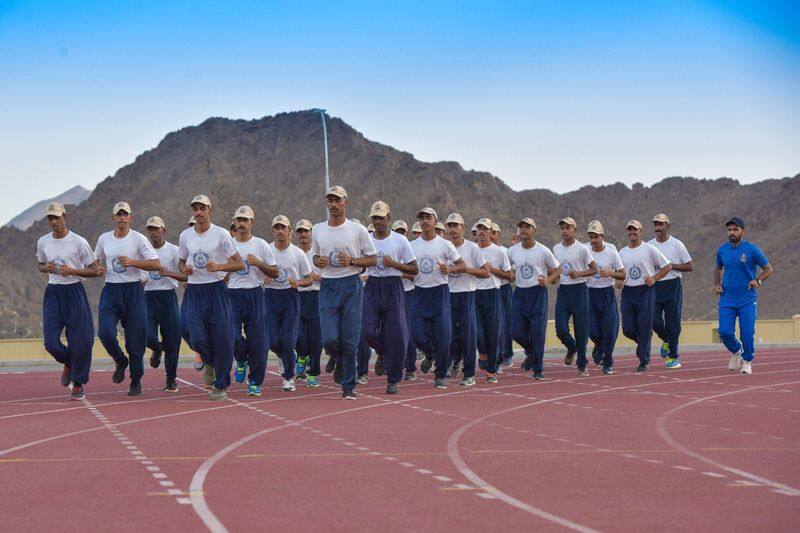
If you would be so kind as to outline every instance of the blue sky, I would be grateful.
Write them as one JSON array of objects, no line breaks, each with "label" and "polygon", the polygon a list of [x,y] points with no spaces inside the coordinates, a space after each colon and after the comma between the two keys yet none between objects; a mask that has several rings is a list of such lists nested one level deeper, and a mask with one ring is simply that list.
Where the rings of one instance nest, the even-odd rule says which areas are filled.
[{"label": "blue sky", "polygon": [[157,143],[169,132],[214,116],[250,119],[285,111],[323,107],[372,139],[410,152],[423,161],[456,160],[466,168],[490,171],[518,190],[543,187],[566,193],[587,184],[654,182],[666,176],[734,177],[746,182],[800,173],[800,2],[766,1],[544,1],[198,2],[0,2],[0,224],[36,201],[79,184],[91,187]]}]

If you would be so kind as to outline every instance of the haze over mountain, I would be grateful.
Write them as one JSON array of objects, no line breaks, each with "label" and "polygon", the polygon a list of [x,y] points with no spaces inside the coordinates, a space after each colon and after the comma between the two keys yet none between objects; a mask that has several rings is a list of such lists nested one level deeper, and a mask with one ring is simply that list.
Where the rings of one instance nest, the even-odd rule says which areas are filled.
[{"label": "haze over mountain", "polygon": [[39,201],[32,206],[26,209],[11,219],[6,225],[25,230],[42,217],[42,212],[49,203],[54,202],[58,202],[64,204],[78,205],[90,195],[91,191],[79,185],[77,185],[64,192],[51,198]]},{"label": "haze over mountain", "polygon": [[[762,247],[777,271],[762,288],[759,309],[761,318],[781,318],[800,312],[800,288],[795,275],[800,269],[800,219],[794,214],[800,202],[800,175],[743,185],[732,179],[703,180],[671,176],[650,187],[616,184],[584,188],[562,195],[543,189],[515,191],[490,173],[463,169],[457,162],[421,163],[410,154],[365,138],[341,119],[328,117],[331,183],[346,186],[352,200],[347,215],[366,221],[370,203],[379,198],[390,203],[393,217],[412,221],[417,209],[430,204],[443,217],[456,210],[470,223],[485,215],[501,224],[506,245],[517,219],[531,215],[540,227],[536,238],[550,247],[559,240],[557,221],[568,214],[579,222],[581,240],[587,221],[598,217],[605,225],[609,241],[623,245],[625,221],[635,217],[643,222],[651,238],[650,220],[657,213],[666,212],[672,220],[672,234],[684,241],[694,259],[695,271],[685,275],[684,318],[705,319],[717,316],[712,274],[714,251],[726,239],[723,224],[733,214],[747,220],[749,237]],[[257,216],[256,234],[271,240],[269,222],[275,214],[285,214],[294,222],[301,217],[321,221],[324,213],[322,135],[319,113],[302,110],[248,121],[214,118],[169,134],[155,147],[101,182],[78,207],[68,207],[68,227],[94,244],[100,233],[111,229],[111,206],[120,199],[131,203],[134,213],[133,228],[143,232],[144,221],[153,214],[164,217],[168,230],[167,239],[175,242],[191,214],[188,203],[195,194],[204,193],[212,197],[214,222],[224,226],[237,206],[247,204],[253,207]],[[41,335],[41,299],[47,279],[35,269],[35,241],[49,230],[45,220],[39,220],[26,230],[6,226],[0,229],[0,266],[6,274],[0,278],[0,337]],[[86,287],[95,310],[102,281],[86,280]]]}]

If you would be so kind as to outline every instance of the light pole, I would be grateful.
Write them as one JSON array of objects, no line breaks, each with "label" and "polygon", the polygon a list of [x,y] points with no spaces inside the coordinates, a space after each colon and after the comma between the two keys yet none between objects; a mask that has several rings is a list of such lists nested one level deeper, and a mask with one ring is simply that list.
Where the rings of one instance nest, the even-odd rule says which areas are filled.
[{"label": "light pole", "polygon": [[[326,109],[316,108],[311,111],[320,113],[322,123],[324,156],[324,168],[325,172],[324,177],[324,192],[326,193],[330,186],[329,177],[329,166],[328,151],[327,132],[325,115]],[[328,214],[326,208],[325,213],[325,219],[327,219]]]}]

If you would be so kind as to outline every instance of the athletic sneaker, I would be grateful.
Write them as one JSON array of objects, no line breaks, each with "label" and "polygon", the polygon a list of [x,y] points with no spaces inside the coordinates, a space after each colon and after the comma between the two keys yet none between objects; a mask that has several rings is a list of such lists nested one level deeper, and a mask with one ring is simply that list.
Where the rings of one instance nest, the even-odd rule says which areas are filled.
[{"label": "athletic sneaker", "polygon": [[422,362],[420,365],[420,370],[421,370],[423,374],[427,374],[430,372],[431,368],[433,365],[434,360],[426,357]]},{"label": "athletic sneaker", "polygon": [[664,366],[668,369],[676,369],[681,368],[681,364],[678,358],[674,358],[670,357],[668,358],[667,358]]},{"label": "athletic sneaker", "polygon": [[343,370],[341,366],[338,362],[336,362],[335,367],[333,371],[333,377],[334,383],[339,384],[340,384],[343,376]]},{"label": "athletic sneaker", "polygon": [[570,366],[574,361],[576,356],[576,352],[573,350],[568,350],[566,356],[565,354],[564,363],[565,365]]},{"label": "athletic sneaker", "polygon": [[378,355],[374,367],[374,371],[377,376],[382,376],[386,373],[385,360],[383,355]]},{"label": "athletic sneaker", "polygon": [[470,376],[471,377],[466,377],[460,381],[459,385],[463,387],[470,387],[475,385],[476,381],[474,377]]},{"label": "athletic sneaker", "polygon": [[484,354],[479,354],[478,361],[478,365],[480,370],[485,370],[487,364],[488,358],[488,356]]},{"label": "athletic sneaker", "polygon": [[234,378],[236,383],[243,383],[246,377],[246,373],[248,364],[247,362],[238,362],[237,360],[235,369]]},{"label": "athletic sneaker", "polygon": [[117,384],[122,383],[125,378],[125,371],[129,364],[127,357],[123,361],[123,363],[115,362],[116,366],[115,370],[112,376],[112,381]]},{"label": "athletic sneaker", "polygon": [[282,390],[285,392],[292,392],[296,390],[294,379],[290,379],[288,380],[284,379],[282,383]]},{"label": "athletic sneaker", "polygon": [[435,381],[434,387],[437,389],[445,389],[446,387],[446,383],[444,379],[440,378],[436,378]]},{"label": "athletic sneaker", "polygon": [[215,376],[215,372],[213,367],[207,366],[204,371],[204,383],[205,389],[210,390],[214,388]]},{"label": "athletic sneaker", "polygon": [[732,355],[729,361],[728,370],[735,372],[739,370],[743,362],[743,360],[741,356],[744,351],[740,348],[737,352]]},{"label": "athletic sneaker", "polygon": [[308,374],[305,372],[298,374],[295,377],[296,380],[301,381],[306,381],[308,378]]},{"label": "athletic sneaker", "polygon": [[394,383],[391,383],[387,385],[386,394],[392,395],[397,394],[398,394],[399,390],[398,386]]},{"label": "athletic sneaker", "polygon": [[309,356],[301,356],[303,357],[298,357],[296,362],[295,369],[295,373],[298,377],[305,374],[306,368],[308,362]]},{"label": "athletic sneaker", "polygon": [[71,367],[65,364],[63,368],[60,380],[61,385],[65,387],[69,387],[71,382]]},{"label": "athletic sneaker", "polygon": [[639,364],[636,369],[637,372],[643,372],[648,370],[648,364],[643,362]]},{"label": "athletic sneaker", "polygon": [[669,343],[665,342],[663,342],[660,348],[659,352],[661,357],[664,358],[668,358],[669,356],[670,346],[669,348]]},{"label": "athletic sneaker", "polygon": [[253,383],[249,383],[247,392],[247,396],[261,397],[262,393],[262,389],[260,386]]},{"label": "athletic sneaker", "polygon": [[357,399],[357,395],[355,391],[353,390],[346,390],[342,392],[342,399],[347,400],[355,400]]},{"label": "athletic sneaker", "polygon": [[592,350],[592,357],[593,361],[597,367],[601,366],[602,364],[602,359],[599,346],[595,345]]},{"label": "athletic sneaker", "polygon": [[151,368],[157,368],[161,365],[162,353],[163,353],[161,349],[153,350],[151,351],[150,364]]},{"label": "athletic sneaker", "polygon": [[579,368],[578,371],[577,375],[580,377],[587,377],[590,375],[587,368],[585,367],[581,367],[583,368]]},{"label": "athletic sneaker", "polygon": [[325,372],[330,374],[330,373],[334,372],[336,364],[336,362],[335,358],[331,357],[329,357],[324,369]]},{"label": "athletic sneaker", "polygon": [[174,393],[178,392],[178,388],[176,383],[174,380],[170,380],[168,379],[164,388],[163,387],[163,392],[168,393]]},{"label": "athletic sneaker", "polygon": [[404,380],[407,381],[414,381],[417,379],[416,372],[414,371],[410,371],[406,370],[405,373]]},{"label": "athletic sneaker", "polygon": [[752,365],[750,361],[743,361],[741,367],[740,373],[743,374],[752,374]]},{"label": "athletic sneaker", "polygon": [[503,369],[502,365],[498,365],[497,368],[496,374],[498,375],[502,375],[503,373]]},{"label": "athletic sneaker", "polygon": [[214,401],[221,401],[227,399],[227,394],[225,389],[221,389],[214,387],[209,394],[209,400]]},{"label": "athletic sneaker", "polygon": [[193,364],[194,364],[194,369],[199,372],[203,370],[205,367],[205,363],[202,358],[202,356],[198,353],[196,353],[195,356]]},{"label": "athletic sneaker", "polygon": [[487,373],[485,380],[488,383],[498,383],[498,379],[496,375],[493,373]]},{"label": "athletic sneaker", "polygon": [[142,393],[142,389],[140,381],[136,380],[138,381],[131,381],[128,393],[126,394],[129,396],[140,396]]},{"label": "athletic sneaker", "polygon": [[544,379],[543,372],[539,371],[540,372],[534,372],[532,378],[536,380],[542,380]]},{"label": "athletic sneaker", "polygon": [[448,377],[454,377],[458,375],[460,371],[460,365],[458,361],[455,361],[448,369],[446,373],[447,378]]},{"label": "athletic sneaker", "polygon": [[602,372],[604,374],[609,375],[614,373],[613,368],[609,366],[604,366]]},{"label": "athletic sneaker", "polygon": [[534,361],[532,355],[526,355],[526,356],[521,366],[524,371],[528,371],[532,370]]},{"label": "athletic sneaker", "polygon": [[309,375],[307,381],[307,386],[310,387],[319,387],[319,384],[318,377]]},{"label": "athletic sneaker", "polygon": [[356,383],[359,384],[364,385],[368,383],[368,379],[367,375],[363,374],[362,375],[358,375],[356,379]]},{"label": "athletic sneaker", "polygon": [[416,351],[416,359],[419,360],[425,358],[425,355],[423,351],[417,348]]},{"label": "athletic sneaker", "polygon": [[509,358],[504,358],[501,364],[502,364],[503,367],[508,368],[512,367],[514,363],[512,357],[507,357]]},{"label": "athletic sneaker", "polygon": [[83,389],[82,385],[73,385],[70,397],[69,398],[70,401],[74,401],[81,400],[85,398],[85,393]]}]

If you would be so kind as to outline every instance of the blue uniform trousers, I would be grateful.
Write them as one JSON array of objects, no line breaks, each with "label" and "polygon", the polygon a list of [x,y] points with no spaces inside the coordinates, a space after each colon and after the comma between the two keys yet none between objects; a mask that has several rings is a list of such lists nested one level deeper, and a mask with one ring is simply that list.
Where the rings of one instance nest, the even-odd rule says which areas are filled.
[{"label": "blue uniform trousers", "polygon": [[177,294],[175,290],[154,290],[152,291],[145,291],[148,317],[147,328],[147,347],[153,350],[162,351],[164,356],[164,363],[167,379],[176,380],[181,336],[181,329]]},{"label": "blue uniform trousers", "polygon": [[649,364],[651,347],[653,320],[655,301],[655,290],[653,286],[642,285],[638,286],[623,286],[621,296],[622,333],[637,344],[636,353],[641,363]]},{"label": "blue uniform trousers", "polygon": [[477,330],[477,345],[479,353],[487,355],[486,368],[487,373],[497,373],[498,361],[500,329],[500,289],[484,289],[475,291]]},{"label": "blue uniform trousers", "polygon": [[396,383],[401,380],[408,341],[410,334],[408,327],[403,286],[401,279],[397,276],[387,277],[374,277],[370,276],[366,282],[362,315],[362,339],[379,354],[383,356],[386,364],[387,378],[388,383]]},{"label": "blue uniform trousers", "polygon": [[147,325],[148,319],[145,292],[139,281],[125,283],[105,283],[101,293],[98,309],[98,337],[109,355],[118,363],[124,363],[126,356],[119,344],[117,336],[117,324],[121,324],[124,332],[125,346],[130,362],[130,377],[132,381],[139,381],[144,373],[143,358],[147,341]]},{"label": "blue uniform trousers", "polygon": [[[91,309],[82,282],[68,284],[48,284],[45,290],[43,301],[43,331],[45,350],[59,363],[70,366],[71,372],[71,379],[76,386],[88,383],[92,356],[92,349],[94,341],[94,327]],[[61,332],[65,332],[67,344],[61,342]]]},{"label": "blue uniform trousers", "polygon": [[294,378],[296,358],[295,349],[298,337],[300,318],[300,298],[298,289],[271,289],[267,287],[264,292],[265,296],[270,350],[277,354],[281,360],[283,367],[282,377],[287,380]]},{"label": "blue uniform trousers", "polygon": [[655,284],[655,304],[653,328],[655,333],[665,342],[669,343],[669,357],[679,358],[678,346],[681,329],[682,299],[682,285],[680,277],[664,281],[660,281]]},{"label": "blue uniform trousers", "polygon": [[201,354],[204,362],[214,368],[215,374],[214,388],[225,389],[231,385],[230,372],[233,361],[235,340],[232,326],[232,313],[229,292],[223,281],[198,284],[188,284],[182,303],[182,316],[186,318],[183,327],[192,349]]},{"label": "blue uniform trousers", "polygon": [[435,361],[435,377],[440,380],[445,378],[449,361],[449,352],[452,334],[450,313],[451,309],[449,288],[447,284],[428,288],[416,287],[411,298],[410,317],[412,338],[417,346],[425,353],[426,357]]},{"label": "blue uniform trousers", "polygon": [[590,309],[590,325],[589,336],[595,345],[598,358],[595,362],[609,368],[613,366],[613,353],[619,330],[619,317],[614,286],[588,289]]},{"label": "blue uniform trousers", "polygon": [[462,362],[464,377],[474,377],[477,351],[477,323],[475,297],[476,291],[468,291],[464,292],[450,292],[451,312],[451,325],[452,337],[450,347],[451,363]]},{"label": "blue uniform trousers", "polygon": [[[555,324],[557,336],[568,350],[577,353],[577,359],[576,363],[579,369],[585,367],[587,363],[586,350],[588,339],[589,319],[588,290],[585,283],[558,286],[555,310]],[[570,335],[569,324],[570,317],[572,317],[575,336]]]},{"label": "blue uniform trousers", "polygon": [[540,286],[521,288],[517,286],[512,297],[512,332],[514,341],[522,346],[527,356],[531,356],[533,360],[533,371],[542,372],[547,323],[548,296],[547,288]]},{"label": "blue uniform trousers", "polygon": [[321,334],[319,312],[319,290],[312,290],[310,291],[299,291],[300,301],[300,319],[296,349],[298,357],[308,357],[307,370],[307,374],[313,376],[318,376],[320,373],[320,361],[322,349]]},{"label": "blue uniform trousers", "polygon": [[360,340],[361,320],[363,300],[363,287],[358,274],[341,278],[322,278],[319,300],[320,321],[323,347],[341,364],[342,374],[341,386],[343,391],[354,390],[356,383],[356,354]]},{"label": "blue uniform trousers", "polygon": [[[259,386],[263,384],[265,376],[269,338],[264,290],[260,287],[252,288],[228,289],[231,306],[231,312],[234,342],[234,357],[238,363],[248,363],[249,373],[249,382]],[[244,328],[244,336],[241,334]]]}]

